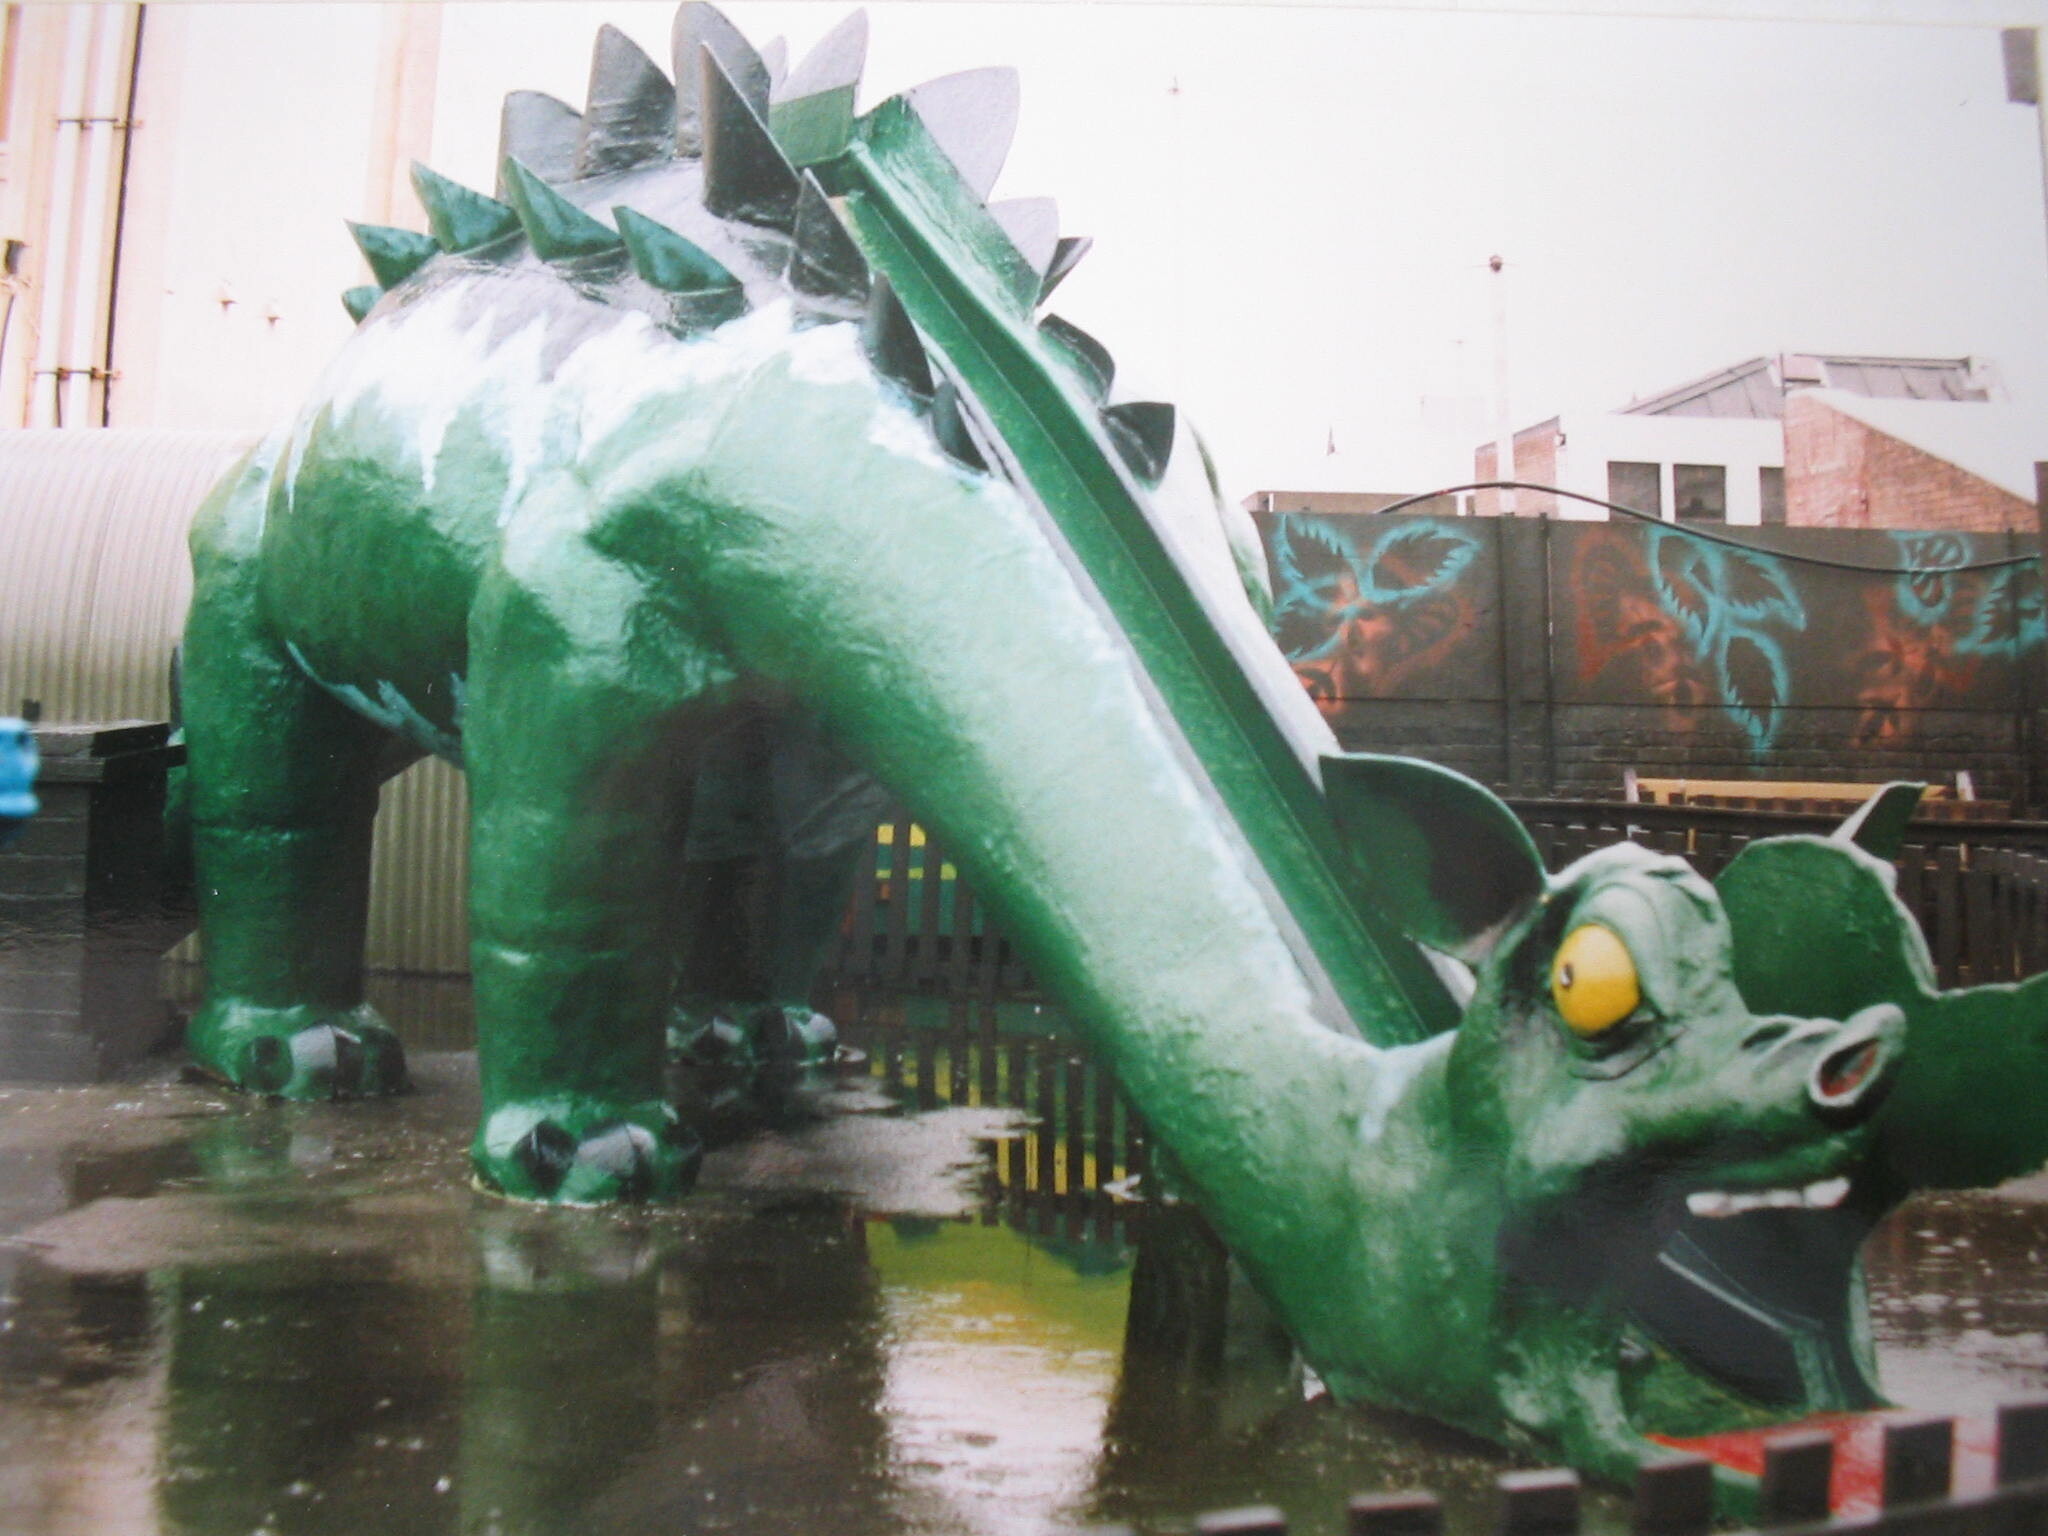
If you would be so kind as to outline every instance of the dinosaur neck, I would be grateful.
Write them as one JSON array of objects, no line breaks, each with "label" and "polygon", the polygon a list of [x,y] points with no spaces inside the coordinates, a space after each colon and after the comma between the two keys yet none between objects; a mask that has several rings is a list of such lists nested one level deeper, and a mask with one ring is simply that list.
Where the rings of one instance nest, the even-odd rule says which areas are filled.
[{"label": "dinosaur neck", "polygon": [[[959,473],[905,433],[903,411],[862,367],[848,326],[797,332],[787,360],[761,369],[725,401],[720,424],[677,488],[716,533],[696,556],[713,619],[742,669],[774,679],[820,712],[835,736],[935,832],[1054,996],[1076,1017],[1204,1189],[1222,1188],[1225,1162],[1294,1179],[1341,1156],[1329,1131],[1348,1087],[1331,1063],[1378,1054],[1318,1015],[1317,994],[1260,863],[1147,682],[1131,638],[1104,613],[1032,508],[1005,483]],[[802,421],[806,453],[786,453],[790,421]]]},{"label": "dinosaur neck", "polygon": [[1289,738],[1259,661],[1210,617],[1163,542],[1093,416],[1070,397],[1029,318],[1035,287],[1020,308],[999,284],[972,280],[990,266],[981,250],[955,259],[947,247],[988,220],[966,191],[952,182],[912,112],[878,115],[869,135],[832,167],[865,253],[1000,432],[1004,451],[1135,649],[1149,680],[1302,938],[1301,965],[1334,1000],[1340,1024],[1381,1045],[1421,1039],[1455,1022],[1455,1010],[1428,966],[1359,901],[1345,873],[1347,857],[1300,742]]}]

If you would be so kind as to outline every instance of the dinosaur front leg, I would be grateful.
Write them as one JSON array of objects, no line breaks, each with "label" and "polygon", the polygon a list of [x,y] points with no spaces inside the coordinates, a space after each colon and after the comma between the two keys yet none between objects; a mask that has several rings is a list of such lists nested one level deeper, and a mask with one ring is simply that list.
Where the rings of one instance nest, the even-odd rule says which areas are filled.
[{"label": "dinosaur front leg", "polygon": [[664,1098],[664,1024],[670,995],[675,855],[699,742],[713,710],[705,684],[712,671],[625,576],[570,538],[566,547],[511,554],[538,567],[487,575],[472,626],[465,751],[472,801],[472,947],[483,1114],[472,1157],[482,1186],[517,1198],[575,1204],[675,1198],[692,1183],[702,1147]]},{"label": "dinosaur front leg", "polygon": [[261,525],[263,475],[247,470],[218,491],[194,528],[195,594],[184,647],[184,701],[188,728],[193,848],[209,985],[207,1000],[188,1027],[188,1048],[201,1068],[245,1089],[294,1099],[395,1092],[405,1084],[404,1054],[396,1037],[363,1001],[363,954],[372,824],[390,738],[321,691],[281,645],[264,617],[256,576],[255,541]]}]

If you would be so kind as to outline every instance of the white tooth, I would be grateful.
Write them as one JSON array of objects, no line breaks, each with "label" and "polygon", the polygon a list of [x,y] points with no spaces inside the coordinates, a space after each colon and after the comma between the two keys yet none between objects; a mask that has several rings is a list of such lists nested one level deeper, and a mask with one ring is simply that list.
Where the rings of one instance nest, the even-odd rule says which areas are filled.
[{"label": "white tooth", "polygon": [[1839,1205],[1849,1191],[1850,1183],[1846,1177],[1838,1177],[1809,1184],[1803,1191],[1803,1202],[1806,1207],[1816,1209],[1831,1208]]},{"label": "white tooth", "polygon": [[1762,1208],[1768,1203],[1768,1196],[1762,1193],[1740,1192],[1730,1196],[1730,1208],[1733,1213],[1740,1214]]},{"label": "white tooth", "polygon": [[1688,1195],[1686,1202],[1688,1210],[1694,1215],[1705,1218],[1719,1218],[1731,1213],[1731,1198],[1727,1193],[1716,1191],[1700,1191]]},{"label": "white tooth", "polygon": [[1774,1208],[1801,1208],[1807,1203],[1801,1190],[1787,1188],[1770,1190],[1764,1197],[1766,1204]]}]

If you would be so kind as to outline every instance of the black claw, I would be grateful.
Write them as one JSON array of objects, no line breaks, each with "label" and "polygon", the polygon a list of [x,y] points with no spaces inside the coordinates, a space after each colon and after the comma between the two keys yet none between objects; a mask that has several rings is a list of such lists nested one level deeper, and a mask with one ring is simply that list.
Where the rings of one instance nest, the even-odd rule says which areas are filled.
[{"label": "black claw", "polygon": [[619,1121],[595,1130],[575,1152],[576,1160],[614,1179],[620,1198],[629,1201],[644,1200],[653,1190],[655,1137],[646,1128],[630,1122]]},{"label": "black claw", "polygon": [[365,1052],[360,1037],[351,1032],[339,1029],[329,1029],[333,1080],[338,1091],[349,1093],[356,1091],[356,1086],[361,1080]]},{"label": "black claw", "polygon": [[574,1137],[552,1121],[542,1121],[534,1126],[514,1147],[512,1156],[542,1195],[552,1195],[561,1184],[576,1158],[578,1149]]},{"label": "black claw", "polygon": [[664,1133],[663,1139],[680,1152],[680,1158],[676,1174],[678,1194],[688,1194],[694,1187],[700,1174],[705,1152],[704,1142],[693,1129],[677,1120]]},{"label": "black claw", "polygon": [[355,1080],[360,1083],[360,1091],[367,1096],[383,1096],[404,1091],[409,1085],[407,1066],[403,1046],[396,1036],[384,1032],[363,1036],[361,1062],[355,1073]]},{"label": "black claw", "polygon": [[252,1041],[245,1052],[241,1067],[242,1087],[252,1091],[269,1094],[281,1093],[290,1082],[293,1070],[292,1052],[283,1040],[271,1035],[261,1035]]},{"label": "black claw", "polygon": [[757,1010],[751,1022],[756,1053],[765,1063],[796,1059],[802,1052],[802,1042],[795,1027],[781,1007],[772,1005]]}]

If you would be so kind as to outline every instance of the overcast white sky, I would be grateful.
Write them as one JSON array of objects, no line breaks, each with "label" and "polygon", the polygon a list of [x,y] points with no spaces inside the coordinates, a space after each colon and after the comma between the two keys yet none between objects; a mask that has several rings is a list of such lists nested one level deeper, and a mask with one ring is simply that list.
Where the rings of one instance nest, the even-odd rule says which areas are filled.
[{"label": "overcast white sky", "polygon": [[[1257,488],[1417,489],[1468,476],[1476,432],[1424,401],[1487,396],[1493,384],[1488,255],[1507,259],[1512,416],[1521,426],[1566,409],[1605,409],[1741,358],[1785,349],[1986,356],[2017,400],[2048,407],[2048,284],[2038,126],[2032,109],[2006,102],[1997,27],[1485,13],[1338,7],[874,3],[866,104],[926,77],[987,63],[1014,63],[1023,75],[1023,120],[997,195],[1055,195],[1067,230],[1099,241],[1054,306],[1110,343],[1125,371],[1196,413],[1236,492]],[[545,89],[581,105],[590,34],[610,18],[665,62],[670,4],[450,6],[441,48],[443,102],[488,101],[515,85]],[[495,112],[442,110],[434,163],[473,184],[490,185]],[[725,8],[757,43],[784,33],[800,53],[850,6],[740,1]],[[1962,14],[1925,4],[1907,14]]]}]

